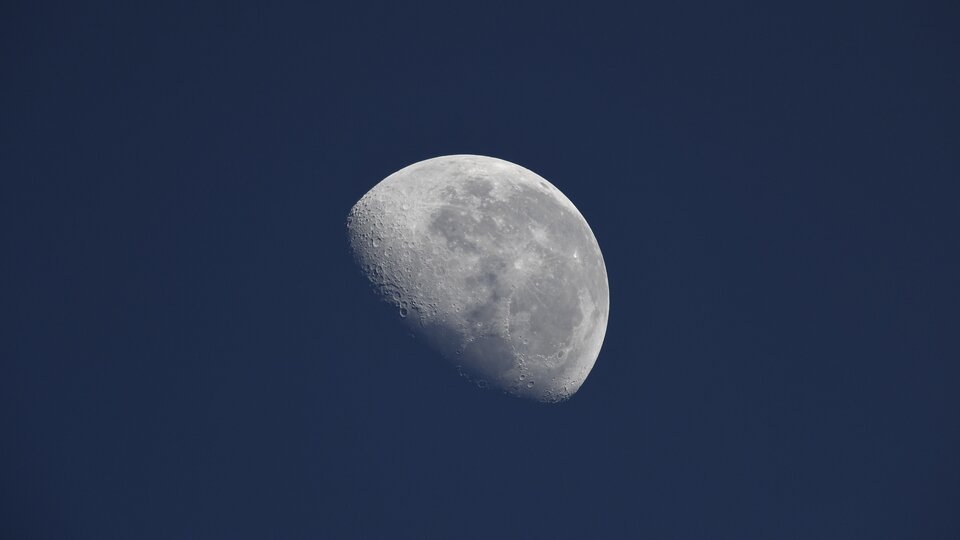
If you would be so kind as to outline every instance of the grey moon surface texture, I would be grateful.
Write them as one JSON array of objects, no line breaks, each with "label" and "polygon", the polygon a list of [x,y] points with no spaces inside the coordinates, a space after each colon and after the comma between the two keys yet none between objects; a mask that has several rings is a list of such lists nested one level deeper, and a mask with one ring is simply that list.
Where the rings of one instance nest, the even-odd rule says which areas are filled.
[{"label": "grey moon surface texture", "polygon": [[586,220],[567,197],[542,177],[512,162],[478,155],[451,155],[420,161],[392,174],[371,189],[352,208],[347,219],[348,235],[354,258],[381,298],[392,304],[410,329],[456,366],[460,373],[482,387],[541,402],[564,402],[580,388],[596,362],[605,335],[609,309],[609,294],[606,270],[600,248]]}]

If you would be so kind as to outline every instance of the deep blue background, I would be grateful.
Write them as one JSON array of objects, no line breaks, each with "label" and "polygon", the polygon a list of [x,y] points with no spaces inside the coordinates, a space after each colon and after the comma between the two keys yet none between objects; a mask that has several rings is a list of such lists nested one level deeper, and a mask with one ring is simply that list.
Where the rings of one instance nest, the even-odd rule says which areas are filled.
[{"label": "deep blue background", "polygon": [[[0,314],[0,535],[4,538],[845,538],[960,538],[960,360],[958,303],[960,179],[960,34],[954,1],[767,6],[771,3],[671,2],[661,6],[476,3],[408,6],[361,3],[248,3],[79,6],[6,1],[0,9]],[[546,177],[570,197],[589,221],[605,254],[612,300],[607,337],[596,368],[575,398],[559,406],[535,405],[475,390],[405,332],[371,294],[349,260],[344,227],[348,208],[382,177],[417,160],[452,153],[479,153],[514,161]]]}]

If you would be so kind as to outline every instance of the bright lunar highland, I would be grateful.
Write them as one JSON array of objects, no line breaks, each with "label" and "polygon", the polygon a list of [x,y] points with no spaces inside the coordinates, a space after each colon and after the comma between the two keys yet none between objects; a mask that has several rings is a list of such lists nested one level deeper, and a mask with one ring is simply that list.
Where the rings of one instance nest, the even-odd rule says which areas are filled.
[{"label": "bright lunar highland", "polygon": [[393,305],[409,327],[479,386],[543,402],[565,401],[580,388],[598,357],[606,329],[609,307],[608,280],[600,248],[585,219],[567,197],[545,179],[518,165],[495,158],[473,155],[453,155],[424,160],[395,172],[367,192],[350,211],[347,222],[349,238],[354,257],[381,297]]}]

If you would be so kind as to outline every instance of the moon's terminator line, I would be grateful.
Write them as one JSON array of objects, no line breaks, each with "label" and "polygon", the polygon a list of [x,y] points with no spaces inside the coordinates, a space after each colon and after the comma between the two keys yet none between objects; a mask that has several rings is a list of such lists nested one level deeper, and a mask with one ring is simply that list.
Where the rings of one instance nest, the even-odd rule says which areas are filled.
[{"label": "moon's terminator line", "polygon": [[348,217],[349,240],[357,262],[384,300],[394,304],[409,326],[455,364],[461,373],[483,386],[488,386],[516,396],[548,402],[563,401],[578,390],[596,361],[606,329],[609,301],[607,278],[602,255],[593,234],[582,215],[560,191],[535,173],[509,162],[484,156],[456,155],[424,160],[397,171],[372,188],[351,210]]}]

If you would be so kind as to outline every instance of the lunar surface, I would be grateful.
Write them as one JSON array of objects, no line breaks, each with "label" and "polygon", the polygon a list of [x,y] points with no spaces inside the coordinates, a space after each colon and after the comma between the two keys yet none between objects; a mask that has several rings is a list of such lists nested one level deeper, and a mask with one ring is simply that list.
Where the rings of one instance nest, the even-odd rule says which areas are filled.
[{"label": "lunar surface", "polygon": [[500,159],[473,155],[452,155],[422,161],[395,172],[371,189],[350,211],[347,223],[350,243],[355,259],[380,296],[393,305],[406,324],[478,386],[495,389],[514,396],[545,402],[565,401],[579,389],[595,364],[606,331],[609,303],[607,275],[599,246],[584,217],[557,188],[530,170]]}]

